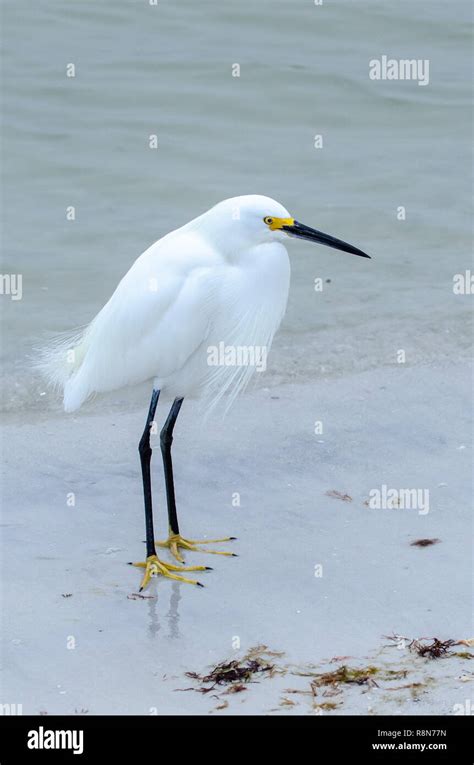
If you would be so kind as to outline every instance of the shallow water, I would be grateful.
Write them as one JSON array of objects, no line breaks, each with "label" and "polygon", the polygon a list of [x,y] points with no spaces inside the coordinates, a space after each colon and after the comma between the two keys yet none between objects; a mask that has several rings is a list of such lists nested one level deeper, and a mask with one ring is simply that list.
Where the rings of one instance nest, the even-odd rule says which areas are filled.
[{"label": "shallow water", "polygon": [[[2,295],[3,325],[4,408],[14,410],[58,405],[31,373],[27,355],[44,334],[85,324],[98,311],[135,258],[153,241],[228,195],[259,192],[279,199],[298,219],[362,247],[374,256],[370,262],[306,243],[290,242],[293,276],[289,309],[276,345],[269,379],[336,373],[394,363],[397,348],[407,349],[407,363],[466,355],[469,344],[468,296],[453,296],[452,276],[469,268],[470,218],[469,30],[470,4],[420,1],[311,4],[301,0],[230,4],[207,1],[159,2],[156,7],[141,1],[77,2],[11,0],[3,4],[4,180],[3,274],[18,273],[23,276],[23,298],[16,301]],[[411,81],[371,81],[368,60],[384,55],[430,60],[430,82],[425,88]],[[148,148],[149,134],[158,134],[158,150]],[[76,221],[66,221],[67,206],[76,207]],[[76,65],[76,78],[65,77],[67,63]],[[323,278],[323,293],[314,292],[314,278]],[[396,220],[399,205],[406,207],[406,221]],[[314,135],[323,135],[323,148],[314,148]],[[231,76],[234,63],[240,63],[240,77]]]}]

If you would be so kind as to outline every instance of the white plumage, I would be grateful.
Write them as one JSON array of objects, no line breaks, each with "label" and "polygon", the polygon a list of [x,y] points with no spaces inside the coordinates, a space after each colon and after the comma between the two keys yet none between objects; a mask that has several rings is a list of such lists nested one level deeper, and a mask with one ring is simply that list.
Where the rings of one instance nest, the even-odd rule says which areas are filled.
[{"label": "white plumage", "polygon": [[[63,388],[65,411],[74,412],[92,395],[153,379],[153,390],[144,431],[139,443],[144,495],[147,558],[133,565],[145,569],[140,590],[156,575],[198,585],[198,581],[179,576],[175,573],[206,570],[203,566],[181,566],[163,561],[156,555],[156,545],[167,547],[179,563],[185,563],[179,550],[200,551],[202,542],[231,542],[233,537],[196,541],[180,535],[176,505],[171,450],[174,428],[184,397],[194,393],[200,395],[208,407],[214,405],[225,393],[229,393],[228,406],[257,369],[257,349],[266,356],[286,308],[290,274],[288,253],[283,243],[287,236],[295,236],[365,257],[370,257],[351,245],[295,221],[284,207],[270,198],[253,195],[225,200],[183,227],[163,237],[140,256],[119,284],[109,301],[85,330],[72,338],[61,338],[41,356],[40,365],[50,381]],[[160,395],[164,391],[170,393],[174,400],[160,435],[167,500],[169,535],[167,541],[155,542],[152,509],[150,433]],[[234,352],[251,351],[247,356],[232,353],[221,358],[215,353],[221,346]],[[207,549],[211,553],[228,556],[233,553]]]},{"label": "white plumage", "polygon": [[272,230],[264,221],[265,216],[284,221],[292,220],[284,207],[268,197],[252,195],[225,200],[189,223],[158,240],[139,257],[119,284],[109,301],[81,334],[62,339],[43,353],[40,365],[49,380],[63,388],[65,411],[76,411],[91,395],[154,379],[154,388],[180,397],[192,394],[202,397],[207,406],[215,403],[228,391],[232,399],[248,382],[256,366],[209,366],[209,349],[223,342],[227,345],[269,348],[286,309],[290,272],[288,254],[283,242],[288,236],[282,229]]}]

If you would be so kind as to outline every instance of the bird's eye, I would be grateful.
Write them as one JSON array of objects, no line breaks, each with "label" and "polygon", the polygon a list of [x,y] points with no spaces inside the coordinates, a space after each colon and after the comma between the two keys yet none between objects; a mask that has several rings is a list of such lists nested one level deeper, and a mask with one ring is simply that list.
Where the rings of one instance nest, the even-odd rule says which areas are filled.
[{"label": "bird's eye", "polygon": [[264,218],[264,222],[268,225],[271,225],[273,222],[273,218],[268,216]]}]

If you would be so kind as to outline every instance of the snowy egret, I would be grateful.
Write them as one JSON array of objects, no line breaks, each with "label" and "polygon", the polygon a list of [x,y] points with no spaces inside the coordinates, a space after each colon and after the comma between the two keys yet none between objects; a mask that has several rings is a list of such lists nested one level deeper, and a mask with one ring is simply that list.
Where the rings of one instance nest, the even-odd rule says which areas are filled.
[{"label": "snowy egret", "polygon": [[[248,195],[224,200],[182,227],[166,235],[148,248],[134,263],[107,303],[86,329],[74,337],[63,338],[45,353],[41,364],[50,381],[63,387],[65,412],[75,412],[91,395],[153,379],[153,390],[144,432],[139,443],[145,510],[147,556],[144,562],[132,564],[145,569],[140,589],[147,585],[151,576],[159,574],[178,581],[201,584],[195,580],[177,575],[181,572],[206,570],[205,566],[178,566],[157,558],[155,544],[166,547],[180,564],[185,563],[179,549],[205,551],[198,546],[203,543],[231,541],[232,537],[215,540],[190,540],[180,535],[176,508],[171,451],[174,426],[185,396],[193,394],[212,407],[227,392],[231,399],[245,387],[256,368],[257,349],[268,350],[286,309],[290,274],[289,257],[284,243],[289,236],[304,239],[367,258],[365,253],[349,244],[298,222],[281,204],[266,196]],[[175,397],[160,436],[167,498],[169,537],[165,542],[155,543],[154,535],[150,473],[151,457],[150,432],[161,390]],[[230,354],[214,353],[223,348],[235,351]],[[206,550],[216,554],[233,555],[229,552]]]}]

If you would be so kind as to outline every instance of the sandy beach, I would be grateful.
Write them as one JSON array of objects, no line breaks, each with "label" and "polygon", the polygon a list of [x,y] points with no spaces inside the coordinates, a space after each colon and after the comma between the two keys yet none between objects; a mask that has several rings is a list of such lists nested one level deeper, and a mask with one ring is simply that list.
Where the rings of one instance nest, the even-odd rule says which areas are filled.
[{"label": "sandy beach", "polygon": [[[176,482],[182,532],[191,537],[235,535],[237,558],[193,554],[186,556],[215,568],[201,576],[205,589],[155,579],[142,600],[136,596],[140,572],[125,564],[144,558],[142,501],[136,440],[142,425],[144,408],[125,409],[126,393],[112,401],[104,414],[98,399],[76,417],[56,413],[5,426],[6,469],[2,564],[4,659],[2,698],[32,714],[89,714],[315,713],[307,695],[285,695],[287,687],[304,689],[308,679],[291,674],[311,664],[319,673],[333,657],[332,669],[341,665],[408,671],[406,684],[422,682],[420,690],[385,690],[385,685],[347,686],[326,714],[452,713],[469,698],[473,673],[467,658],[423,659],[389,645],[384,635],[462,640],[473,636],[470,609],[470,375],[467,363],[448,366],[387,367],[338,379],[257,388],[240,399],[225,420],[213,420],[203,427],[190,402],[183,410],[175,442]],[[211,694],[175,690],[195,686],[184,673],[206,674],[213,666],[262,644],[282,654],[276,663],[290,673],[259,678],[242,693],[223,696],[228,706]],[[366,505],[371,490],[383,487],[429,489],[429,509],[372,509]],[[166,529],[159,449],[154,458],[155,518],[161,536]],[[422,537],[440,541],[424,548],[411,545]],[[314,434],[314,421],[323,421],[323,434]]]},{"label": "sandy beach", "polygon": [[[2,14],[4,51],[2,163],[1,428],[2,453],[0,711],[20,704],[23,714],[276,714],[472,714],[472,467],[472,136],[470,4],[420,1],[263,2],[93,2],[49,0],[27,4],[6,0]],[[97,315],[138,256],[155,241],[228,197],[261,194],[278,200],[296,220],[348,242],[372,256],[369,260],[307,241],[288,240],[291,280],[288,308],[270,354],[268,370],[236,402],[226,418],[199,419],[196,404],[186,398],[175,431],[173,451],[180,530],[189,538],[235,536],[235,558],[189,553],[186,560],[214,567],[201,576],[203,589],[156,579],[139,598],[140,571],[126,564],[145,557],[143,500],[138,447],[150,398],[150,383],[95,398],[73,415],[63,413],[61,400],[35,374],[32,362],[51,335],[86,325]],[[383,56],[429,62],[430,81],[371,79],[369,61]],[[249,654],[261,669],[248,677],[243,689],[204,681],[221,662],[247,662]],[[156,437],[153,470],[155,528],[161,538],[167,531],[161,457]],[[445,647],[437,658],[419,655],[414,638],[429,646],[436,637]],[[156,419],[162,424],[168,410],[161,398]]]}]

